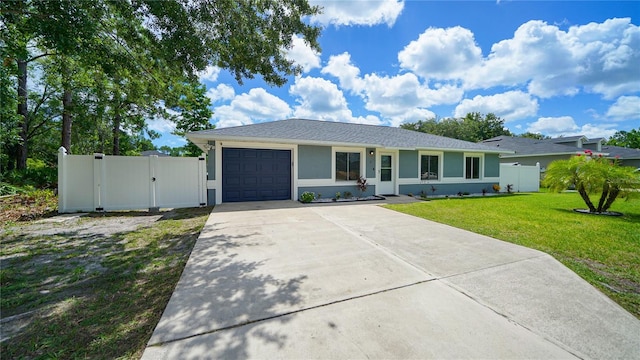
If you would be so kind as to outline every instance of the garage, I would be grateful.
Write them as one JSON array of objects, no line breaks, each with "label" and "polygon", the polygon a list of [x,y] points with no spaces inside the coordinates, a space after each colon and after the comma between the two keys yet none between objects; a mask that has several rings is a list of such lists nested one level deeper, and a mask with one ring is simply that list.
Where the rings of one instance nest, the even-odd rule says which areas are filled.
[{"label": "garage", "polygon": [[273,200],[286,200],[291,199],[291,150],[236,148],[226,148],[222,148],[222,202],[260,201]]}]

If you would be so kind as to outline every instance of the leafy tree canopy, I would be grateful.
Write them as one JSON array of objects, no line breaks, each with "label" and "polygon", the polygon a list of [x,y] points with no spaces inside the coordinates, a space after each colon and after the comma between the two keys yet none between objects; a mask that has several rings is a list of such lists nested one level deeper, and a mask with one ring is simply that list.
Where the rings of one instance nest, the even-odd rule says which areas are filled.
[{"label": "leafy tree canopy", "polygon": [[551,139],[551,137],[538,133],[524,132],[526,133],[519,134],[517,135],[518,137],[535,139],[540,140]]},{"label": "leafy tree canopy", "polygon": [[434,119],[422,120],[415,123],[407,123],[400,126],[401,128],[423,132],[462,140],[473,142],[477,142],[498,136],[505,135],[509,136],[512,135],[510,131],[504,127],[504,120],[492,113],[483,115],[478,112],[468,113],[464,118],[456,118]]},{"label": "leafy tree canopy", "polygon": [[629,148],[640,149],[640,128],[638,129],[633,129],[629,131],[618,131],[608,140],[607,145],[617,146]]}]

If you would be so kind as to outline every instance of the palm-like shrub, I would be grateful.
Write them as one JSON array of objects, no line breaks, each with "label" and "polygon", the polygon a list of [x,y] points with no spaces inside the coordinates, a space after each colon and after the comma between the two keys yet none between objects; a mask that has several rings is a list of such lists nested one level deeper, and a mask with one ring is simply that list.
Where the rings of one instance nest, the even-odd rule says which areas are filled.
[{"label": "palm-like shrub", "polygon": [[[640,174],[632,167],[619,166],[619,162],[593,155],[591,151],[586,150],[584,156],[578,155],[566,160],[558,160],[553,162],[548,166],[543,184],[553,191],[559,192],[574,186],[591,212],[596,213],[606,212],[617,198],[622,195],[636,195],[640,189]],[[592,201],[590,195],[599,195],[597,205]]]}]

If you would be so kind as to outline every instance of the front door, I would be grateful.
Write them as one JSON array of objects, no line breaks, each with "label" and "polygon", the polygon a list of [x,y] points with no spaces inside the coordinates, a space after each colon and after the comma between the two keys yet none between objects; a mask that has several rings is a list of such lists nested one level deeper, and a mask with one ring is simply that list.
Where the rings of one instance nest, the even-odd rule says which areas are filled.
[{"label": "front door", "polygon": [[383,195],[391,195],[395,194],[395,174],[394,167],[393,154],[389,153],[380,153],[379,187],[377,193]]}]

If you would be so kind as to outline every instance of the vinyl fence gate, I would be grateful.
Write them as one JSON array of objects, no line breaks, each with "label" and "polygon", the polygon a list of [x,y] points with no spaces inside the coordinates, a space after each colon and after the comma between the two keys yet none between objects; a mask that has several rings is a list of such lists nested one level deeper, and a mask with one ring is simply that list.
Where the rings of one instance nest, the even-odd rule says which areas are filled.
[{"label": "vinyl fence gate", "polygon": [[206,183],[206,162],[204,154],[197,158],[145,156],[107,156],[103,154],[85,155],[68,155],[65,148],[61,147],[58,154],[58,213],[87,211],[138,210],[143,209],[156,210],[160,208],[179,208],[205,206],[207,202]]},{"label": "vinyl fence gate", "polygon": [[540,167],[539,163],[535,166],[525,166],[514,164],[500,164],[500,186],[502,191],[506,191],[508,185],[512,185],[512,192],[538,192],[540,187]]}]

